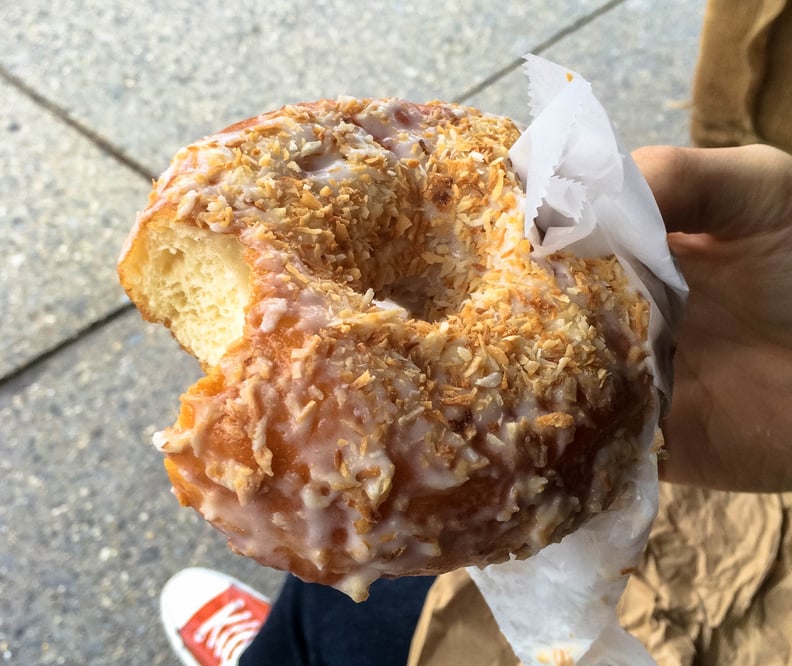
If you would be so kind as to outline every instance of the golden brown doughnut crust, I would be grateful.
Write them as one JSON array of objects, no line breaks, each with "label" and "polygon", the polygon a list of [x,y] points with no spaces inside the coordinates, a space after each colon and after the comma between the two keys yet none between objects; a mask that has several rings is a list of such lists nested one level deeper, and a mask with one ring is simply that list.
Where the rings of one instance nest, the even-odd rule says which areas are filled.
[{"label": "golden brown doughnut crust", "polygon": [[[648,306],[630,287],[616,258],[582,259],[561,253],[536,262],[523,235],[522,188],[510,166],[507,150],[520,134],[512,121],[451,104],[343,99],[291,106],[241,123],[181,151],[157,184],[124,250],[119,268],[123,283],[146,317],[170,325],[178,340],[201,359],[208,374],[185,393],[178,422],[156,437],[177,496],[225,533],[236,551],[309,580],[334,585],[356,599],[365,598],[369,583],[382,576],[440,573],[462,566],[528,556],[579,526],[586,518],[608,506],[623,484],[622,469],[638,455],[638,439],[654,399],[645,348]],[[153,306],[159,286],[145,287],[146,272],[168,273],[156,257],[166,252],[172,230],[181,230],[199,245],[205,237],[239,246],[248,280],[237,329],[229,324],[230,345],[200,351],[219,327],[200,328],[202,309],[181,334],[175,319],[190,305]]]}]

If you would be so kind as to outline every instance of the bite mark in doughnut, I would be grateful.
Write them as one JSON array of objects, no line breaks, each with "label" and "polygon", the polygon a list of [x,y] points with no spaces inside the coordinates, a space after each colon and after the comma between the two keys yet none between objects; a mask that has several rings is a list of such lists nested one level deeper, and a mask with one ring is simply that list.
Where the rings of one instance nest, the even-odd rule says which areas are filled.
[{"label": "bite mark in doughnut", "polygon": [[155,437],[177,496],[225,533],[235,551],[308,580],[334,585],[356,599],[366,598],[368,585],[378,577],[436,573],[530,555],[567,534],[610,503],[623,486],[622,470],[638,456],[638,438],[653,400],[652,378],[646,362],[648,305],[630,286],[616,258],[582,259],[563,252],[538,262],[523,235],[522,186],[509,164],[508,149],[520,134],[512,121],[451,104],[345,99],[290,106],[246,121],[181,150],[156,185],[125,246],[119,265],[121,281],[146,318],[167,324],[181,345],[200,360],[207,374],[183,395],[178,422]]}]

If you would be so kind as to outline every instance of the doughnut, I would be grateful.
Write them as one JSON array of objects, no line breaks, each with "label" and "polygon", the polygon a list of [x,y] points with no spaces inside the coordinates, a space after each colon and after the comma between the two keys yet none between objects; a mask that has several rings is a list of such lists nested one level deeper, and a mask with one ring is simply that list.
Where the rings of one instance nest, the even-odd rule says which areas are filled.
[{"label": "doughnut", "polygon": [[524,234],[523,185],[511,166],[507,152],[521,132],[512,120],[450,103],[415,104],[399,99],[338,99],[293,105],[241,122],[180,150],[154,187],[125,244],[119,262],[120,281],[145,318],[166,325],[183,348],[197,358],[206,374],[183,394],[176,423],[153,436],[176,496],[226,535],[232,550],[303,579],[334,586],[356,600],[366,599],[369,584],[380,577],[431,574],[529,556],[561,538],[610,505],[628,481],[624,472],[639,456],[639,438],[655,400],[646,342],[649,308],[614,256],[587,258],[561,252],[537,260]]}]

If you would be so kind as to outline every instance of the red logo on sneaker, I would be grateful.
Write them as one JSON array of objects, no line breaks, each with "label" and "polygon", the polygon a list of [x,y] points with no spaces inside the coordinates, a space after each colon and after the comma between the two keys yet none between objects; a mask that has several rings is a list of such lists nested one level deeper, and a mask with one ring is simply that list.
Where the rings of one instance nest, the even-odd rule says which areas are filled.
[{"label": "red logo on sneaker", "polygon": [[269,614],[271,606],[233,585],[205,604],[179,631],[184,644],[201,666],[222,666],[226,664],[235,664],[242,651],[251,642]]}]

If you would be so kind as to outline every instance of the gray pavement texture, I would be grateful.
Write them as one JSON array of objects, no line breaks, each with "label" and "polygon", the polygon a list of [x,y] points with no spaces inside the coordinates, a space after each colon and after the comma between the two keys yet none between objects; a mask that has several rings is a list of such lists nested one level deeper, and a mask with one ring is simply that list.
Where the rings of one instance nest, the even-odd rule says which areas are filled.
[{"label": "gray pavement texture", "polygon": [[176,664],[159,624],[158,593],[166,578],[189,564],[222,569],[274,596],[283,575],[231,554],[220,535],[173,499],[159,456],[149,444],[152,433],[175,418],[178,395],[200,372],[162,329],[143,323],[117,285],[114,262],[136,211],[145,204],[151,178],[163,170],[178,147],[234,121],[296,101],[343,95],[401,96],[418,101],[447,98],[527,121],[520,55],[533,50],[588,77],[629,148],[650,143],[686,144],[690,87],[697,54],[704,0],[457,1],[235,0],[219,3],[83,0],[0,3],[0,476],[0,662],[18,664]]}]

